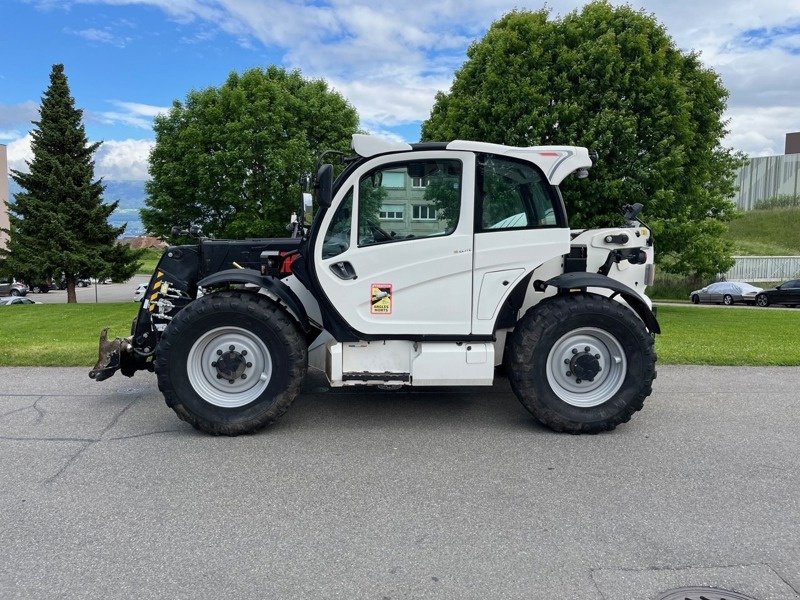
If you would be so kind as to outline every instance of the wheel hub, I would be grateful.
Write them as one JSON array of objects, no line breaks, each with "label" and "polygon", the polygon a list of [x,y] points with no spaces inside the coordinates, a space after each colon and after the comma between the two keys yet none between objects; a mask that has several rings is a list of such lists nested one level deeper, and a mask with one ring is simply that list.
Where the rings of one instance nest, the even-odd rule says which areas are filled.
[{"label": "wheel hub", "polygon": [[590,382],[594,381],[595,376],[601,371],[601,366],[597,357],[585,351],[585,353],[574,355],[570,362],[570,369],[577,380],[585,380]]},{"label": "wheel hub", "polygon": [[247,351],[239,352],[232,345],[232,348],[218,356],[218,358],[212,365],[216,370],[219,378],[229,380],[231,383],[244,375],[248,364],[245,356]]}]

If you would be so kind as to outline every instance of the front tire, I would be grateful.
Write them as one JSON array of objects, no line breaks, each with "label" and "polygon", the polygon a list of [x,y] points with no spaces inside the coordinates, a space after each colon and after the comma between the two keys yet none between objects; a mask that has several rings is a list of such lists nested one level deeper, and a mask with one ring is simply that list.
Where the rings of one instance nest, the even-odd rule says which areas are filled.
[{"label": "front tire", "polygon": [[756,304],[760,307],[768,307],[770,303],[768,298],[765,294],[760,294],[756,296]]},{"label": "front tire", "polygon": [[512,342],[509,365],[512,388],[525,408],[538,420],[555,431],[577,434],[586,433],[592,434],[613,429],[621,423],[627,422],[636,411],[640,410],[652,390],[652,381],[656,378],[654,342],[643,323],[631,310],[603,296],[582,293],[556,297],[530,309],[517,325]]},{"label": "front tire", "polygon": [[723,304],[727,306],[730,306],[734,304],[734,301],[732,296],[726,293],[723,297]]},{"label": "front tire", "polygon": [[691,302],[694,304],[699,304],[700,300],[700,299],[699,295],[695,294],[691,296]]},{"label": "front tire", "polygon": [[297,395],[305,377],[307,366],[307,351],[306,344],[293,319],[277,304],[262,296],[247,292],[223,292],[208,295],[192,302],[179,312],[165,331],[158,346],[155,364],[159,387],[167,403],[181,418],[200,430],[215,435],[237,435],[255,432],[275,422],[287,409]]}]

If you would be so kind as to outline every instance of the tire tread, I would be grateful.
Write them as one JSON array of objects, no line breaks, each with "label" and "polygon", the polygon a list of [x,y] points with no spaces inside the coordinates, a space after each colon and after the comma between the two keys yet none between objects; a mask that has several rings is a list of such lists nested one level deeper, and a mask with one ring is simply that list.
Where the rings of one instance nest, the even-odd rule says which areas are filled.
[{"label": "tire tread", "polygon": [[[552,297],[531,308],[517,324],[512,341],[509,379],[513,390],[527,410],[538,420],[555,431],[576,434],[593,434],[612,430],[618,425],[629,421],[636,412],[642,409],[645,400],[652,392],[652,383],[656,376],[656,356],[653,337],[649,334],[640,319],[628,309],[618,303],[603,296],[585,293],[572,294]],[[644,351],[644,371],[633,398],[627,402],[623,410],[589,422],[578,423],[567,418],[540,400],[535,384],[538,380],[546,377],[546,373],[531,373],[529,363],[536,352],[549,352],[550,348],[538,348],[551,325],[588,312],[606,314],[626,322]]]},{"label": "tire tread", "polygon": [[[279,304],[265,297],[249,292],[234,291],[215,294],[193,301],[179,312],[164,332],[156,351],[155,366],[159,389],[164,396],[166,402],[182,420],[209,434],[232,436],[254,433],[274,423],[285,413],[301,389],[307,370],[307,351],[306,344],[294,321]],[[277,333],[284,341],[290,367],[287,386],[275,398],[268,410],[253,417],[233,422],[221,423],[204,418],[191,411],[181,400],[169,377],[169,363],[172,349],[183,333],[198,318],[211,312],[236,311],[245,310],[253,317],[271,324]]]}]

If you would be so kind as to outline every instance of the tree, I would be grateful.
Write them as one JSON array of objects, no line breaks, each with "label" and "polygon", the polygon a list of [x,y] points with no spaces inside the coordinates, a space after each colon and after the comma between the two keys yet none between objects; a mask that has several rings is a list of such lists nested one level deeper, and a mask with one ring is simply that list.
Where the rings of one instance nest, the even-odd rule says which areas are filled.
[{"label": "tree", "polygon": [[301,174],[314,171],[316,155],[327,149],[346,151],[358,125],[358,114],[339,94],[330,90],[323,80],[305,80],[298,71],[288,72],[273,65],[266,69],[252,69],[240,74],[232,73],[221,87],[189,92],[185,104],[175,100],[169,113],[155,118],[156,145],[150,157],[151,180],[147,185],[147,208],[142,210],[142,222],[151,233],[165,236],[174,225],[200,225],[205,233],[220,237],[285,236],[290,214],[299,207],[301,190],[298,181]]},{"label": "tree", "polygon": [[717,74],[702,65],[697,54],[681,52],[654,17],[626,6],[616,7],[598,0],[559,19],[550,19],[547,11],[513,11],[493,24],[483,39],[469,47],[467,61],[457,73],[450,92],[438,92],[432,112],[422,129],[423,140],[469,139],[523,146],[554,144],[586,146],[599,152],[599,162],[590,170],[590,180],[566,180],[562,187],[573,227],[591,227],[620,223],[620,205],[638,202],[645,204],[643,216],[656,234],[660,266],[674,272],[707,276],[723,272],[732,265],[730,244],[724,240],[725,223],[736,211],[729,197],[733,194],[735,172],[742,163],[742,156],[721,146],[726,124],[723,117],[728,95]]},{"label": "tree", "polygon": [[103,180],[95,180],[92,156],[101,143],[89,144],[82,121],[82,110],[75,108],[62,63],[52,66],[49,86],[43,95],[39,121],[33,122],[32,141],[33,160],[28,163],[29,173],[12,170],[12,178],[22,189],[9,205],[10,223],[8,249],[1,251],[6,260],[6,268],[22,278],[40,280],[63,273],[66,279],[69,303],[76,302],[75,288],[77,277],[110,276],[118,281],[128,280],[139,267],[138,259],[141,253],[114,243],[125,227],[112,227],[107,220],[117,206],[116,202],[103,204]]}]

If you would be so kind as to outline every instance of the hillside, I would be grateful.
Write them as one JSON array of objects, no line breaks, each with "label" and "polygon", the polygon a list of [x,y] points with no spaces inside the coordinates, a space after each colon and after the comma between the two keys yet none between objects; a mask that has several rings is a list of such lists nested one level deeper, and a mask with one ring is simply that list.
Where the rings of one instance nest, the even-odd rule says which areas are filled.
[{"label": "hillside", "polygon": [[728,238],[735,243],[735,255],[783,256],[788,255],[800,255],[800,208],[779,208],[768,210],[756,210],[744,212],[742,217],[729,223],[729,231]]}]

